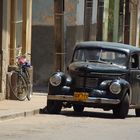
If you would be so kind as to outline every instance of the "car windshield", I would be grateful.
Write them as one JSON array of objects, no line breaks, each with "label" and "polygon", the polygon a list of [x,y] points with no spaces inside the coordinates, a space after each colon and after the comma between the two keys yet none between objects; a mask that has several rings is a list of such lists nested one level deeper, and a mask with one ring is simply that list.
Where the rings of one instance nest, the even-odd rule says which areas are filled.
[{"label": "car windshield", "polygon": [[127,61],[126,57],[127,57],[125,53],[120,51],[116,51],[105,49],[95,49],[83,48],[81,49],[77,49],[75,52],[73,59],[73,61],[84,61],[95,62],[108,63],[113,65],[126,66],[126,59]]}]

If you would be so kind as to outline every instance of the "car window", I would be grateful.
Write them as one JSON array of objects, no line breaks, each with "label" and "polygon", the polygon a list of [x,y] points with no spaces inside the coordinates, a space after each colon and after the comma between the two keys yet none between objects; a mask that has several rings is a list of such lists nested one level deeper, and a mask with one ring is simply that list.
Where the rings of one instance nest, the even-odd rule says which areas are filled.
[{"label": "car window", "polygon": [[84,48],[76,50],[74,56],[73,61],[96,61],[94,60],[98,61],[102,61],[107,62],[111,64],[114,64],[122,66],[126,66],[127,56],[124,52],[111,50],[103,49],[97,49],[91,48],[93,49],[89,48],[91,49],[87,48],[82,49]]},{"label": "car window", "polygon": [[126,64],[126,54],[121,52],[111,51],[103,50],[101,54],[101,58],[99,59],[106,61],[108,61],[115,64],[125,66]]},{"label": "car window", "polygon": [[98,60],[99,59],[100,51],[99,49],[79,49],[75,51],[74,57],[74,61],[83,61]]},{"label": "car window", "polygon": [[131,68],[138,69],[139,65],[139,59],[138,54],[133,54],[130,58],[130,60]]},{"label": "car window", "polygon": [[74,61],[84,61],[85,59],[85,55],[84,50],[80,49],[76,51],[74,57]]}]

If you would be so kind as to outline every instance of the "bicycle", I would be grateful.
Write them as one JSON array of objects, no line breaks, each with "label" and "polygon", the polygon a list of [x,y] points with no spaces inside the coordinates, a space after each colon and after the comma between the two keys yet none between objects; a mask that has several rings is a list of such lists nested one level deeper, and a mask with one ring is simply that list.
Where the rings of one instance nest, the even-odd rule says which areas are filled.
[{"label": "bicycle", "polygon": [[27,98],[29,100],[31,100],[32,90],[32,83],[30,75],[28,69],[29,68],[31,67],[30,63],[26,60],[26,55],[22,55],[17,57],[17,67],[16,69],[11,71],[10,73],[9,80],[9,85],[12,92],[17,99],[21,101],[25,100]]}]

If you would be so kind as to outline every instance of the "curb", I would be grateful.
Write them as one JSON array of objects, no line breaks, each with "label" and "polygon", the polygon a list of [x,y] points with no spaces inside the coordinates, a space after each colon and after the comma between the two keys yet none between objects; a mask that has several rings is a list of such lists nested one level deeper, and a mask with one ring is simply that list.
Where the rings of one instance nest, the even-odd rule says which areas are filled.
[{"label": "curb", "polygon": [[15,119],[21,117],[27,117],[32,116],[38,114],[40,114],[40,109],[36,109],[29,111],[19,112],[11,114],[0,116],[0,121],[3,121],[11,119]]}]

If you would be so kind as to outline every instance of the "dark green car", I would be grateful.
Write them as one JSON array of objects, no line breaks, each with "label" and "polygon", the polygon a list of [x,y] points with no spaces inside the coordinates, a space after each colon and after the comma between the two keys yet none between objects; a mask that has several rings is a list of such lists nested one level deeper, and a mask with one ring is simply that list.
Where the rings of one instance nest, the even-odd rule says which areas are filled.
[{"label": "dark green car", "polygon": [[133,46],[118,43],[108,42],[99,42],[90,41],[86,42],[83,42],[76,44],[71,63],[68,67],[68,74],[61,72],[57,72],[52,75],[49,80],[49,92],[47,98],[47,109],[48,113],[60,113],[62,106],[67,107],[73,107],[74,111],[78,112],[82,112],[84,109],[84,107],[88,107],[101,108],[104,110],[113,110],[114,117],[121,118],[125,118],[127,115],[130,108],[135,110],[136,116],[140,118],[140,49]]}]

